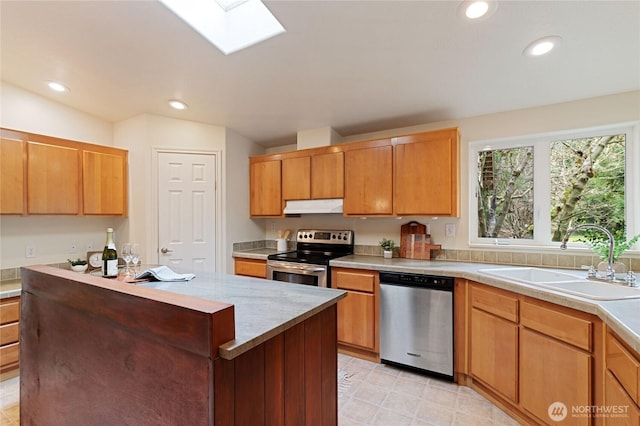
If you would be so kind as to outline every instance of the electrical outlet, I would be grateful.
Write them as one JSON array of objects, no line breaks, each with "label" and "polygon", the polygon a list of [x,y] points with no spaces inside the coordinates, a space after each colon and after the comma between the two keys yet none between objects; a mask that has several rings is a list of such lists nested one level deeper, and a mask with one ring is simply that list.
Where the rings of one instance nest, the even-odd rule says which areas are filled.
[{"label": "electrical outlet", "polygon": [[271,224],[271,231],[275,231],[276,229],[276,224],[277,223],[273,222]]},{"label": "electrical outlet", "polygon": [[426,234],[430,235],[431,233],[431,229],[430,224],[426,224]]},{"label": "electrical outlet", "polygon": [[28,258],[35,258],[36,256],[36,247],[32,245],[27,245],[25,251],[25,257]]},{"label": "electrical outlet", "polygon": [[449,224],[445,224],[445,236],[448,237],[455,237],[456,229],[456,228],[455,224],[451,223]]},{"label": "electrical outlet", "polygon": [[77,253],[77,245],[75,244],[71,244],[69,247],[69,254],[73,254]]}]

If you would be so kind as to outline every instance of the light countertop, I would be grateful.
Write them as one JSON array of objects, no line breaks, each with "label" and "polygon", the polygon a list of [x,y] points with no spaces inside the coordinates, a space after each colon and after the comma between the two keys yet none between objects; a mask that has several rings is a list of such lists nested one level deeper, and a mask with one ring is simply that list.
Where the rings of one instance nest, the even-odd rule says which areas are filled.
[{"label": "light countertop", "polygon": [[141,286],[232,304],[235,310],[235,340],[223,344],[218,351],[223,359],[232,359],[327,308],[346,296],[346,291],[278,282],[255,278],[223,274],[209,274],[200,276],[188,282],[153,282],[138,284]]},{"label": "light countertop", "polygon": [[3,299],[12,297],[19,296],[21,292],[21,283],[20,279],[14,279],[12,280],[0,281],[0,299]]}]

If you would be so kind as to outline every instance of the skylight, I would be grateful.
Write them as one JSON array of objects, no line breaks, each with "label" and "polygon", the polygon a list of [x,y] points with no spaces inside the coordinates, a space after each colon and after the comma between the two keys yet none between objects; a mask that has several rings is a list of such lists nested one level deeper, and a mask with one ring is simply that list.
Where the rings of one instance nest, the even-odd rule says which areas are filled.
[{"label": "skylight", "polygon": [[159,0],[169,9],[187,23],[226,55],[248,47],[284,32],[284,28],[260,0]]}]

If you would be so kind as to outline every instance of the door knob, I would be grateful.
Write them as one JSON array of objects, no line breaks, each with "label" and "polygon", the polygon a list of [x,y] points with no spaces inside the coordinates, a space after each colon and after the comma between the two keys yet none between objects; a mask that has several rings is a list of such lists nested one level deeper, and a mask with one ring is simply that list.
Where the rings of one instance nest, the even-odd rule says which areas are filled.
[{"label": "door knob", "polygon": [[165,247],[162,247],[164,248],[160,248],[162,249],[160,250],[162,254],[165,254],[173,252],[174,251]]}]

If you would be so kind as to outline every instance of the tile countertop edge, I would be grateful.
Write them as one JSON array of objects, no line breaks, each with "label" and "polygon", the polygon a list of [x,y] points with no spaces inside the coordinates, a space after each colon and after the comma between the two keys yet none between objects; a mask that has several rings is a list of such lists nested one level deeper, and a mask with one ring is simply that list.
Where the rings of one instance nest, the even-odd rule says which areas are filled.
[{"label": "tile countertop edge", "polygon": [[[468,279],[491,286],[588,313],[596,315],[638,353],[640,353],[640,317],[636,314],[640,305],[640,299],[601,301],[584,298],[550,290],[488,276],[477,271],[480,269],[493,268],[523,267],[519,265],[498,265],[481,263],[417,260],[399,258],[387,259],[375,256],[354,255],[332,260],[329,264],[334,267],[339,267],[385,271],[437,275]],[[565,272],[569,270],[543,267],[540,269],[550,269]]]},{"label": "tile countertop edge", "polygon": [[276,327],[249,341],[243,342],[238,344],[235,340],[230,341],[223,344],[218,349],[220,357],[227,360],[231,360],[274,337],[282,333],[292,327],[302,322],[329,307],[337,303],[337,301],[347,296],[347,292],[342,290],[342,293],[322,304],[289,321],[283,323]]}]

